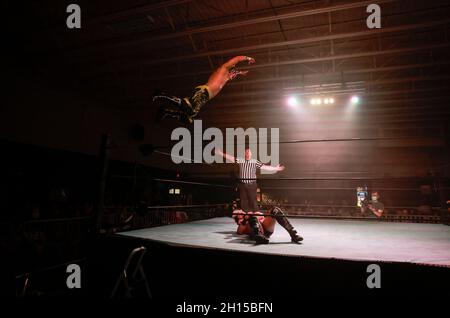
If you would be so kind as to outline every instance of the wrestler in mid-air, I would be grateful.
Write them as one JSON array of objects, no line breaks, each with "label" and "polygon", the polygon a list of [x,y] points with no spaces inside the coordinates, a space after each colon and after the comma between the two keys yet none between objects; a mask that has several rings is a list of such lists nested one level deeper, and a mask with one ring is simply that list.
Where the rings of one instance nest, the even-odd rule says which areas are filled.
[{"label": "wrestler in mid-air", "polygon": [[196,117],[203,106],[220,92],[227,82],[235,78],[240,75],[246,75],[249,71],[243,71],[236,67],[238,63],[246,61],[249,65],[255,62],[253,58],[245,56],[236,56],[229,60],[214,71],[209,78],[206,84],[202,85],[196,87],[190,97],[186,97],[182,98],[169,95],[163,92],[156,92],[153,97],[153,101],[160,104],[157,116],[157,120],[160,121],[166,118],[173,118],[181,122],[188,123],[192,123],[195,116]]}]

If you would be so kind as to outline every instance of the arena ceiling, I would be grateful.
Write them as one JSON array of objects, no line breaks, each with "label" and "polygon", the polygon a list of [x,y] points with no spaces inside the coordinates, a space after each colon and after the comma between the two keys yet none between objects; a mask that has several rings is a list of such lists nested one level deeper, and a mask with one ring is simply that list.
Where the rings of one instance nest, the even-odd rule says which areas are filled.
[{"label": "arena ceiling", "polygon": [[[283,139],[326,137],[371,137],[375,136],[442,137],[448,128],[450,110],[449,106],[450,40],[450,4],[446,0],[310,1],[288,0],[180,0],[158,1],[79,1],[82,11],[82,28],[76,31],[65,28],[67,2],[43,1],[30,3],[34,27],[25,44],[26,50],[36,58],[42,71],[60,68],[69,69],[84,90],[108,107],[125,111],[155,110],[150,101],[154,89],[163,89],[178,95],[189,94],[193,87],[206,81],[210,72],[230,57],[243,54],[254,57],[257,63],[249,68],[249,75],[230,83],[201,113],[205,127],[283,127]],[[381,6],[381,29],[367,28],[367,6],[374,2]],[[317,92],[334,96],[336,102],[333,106],[312,108],[308,99]],[[362,102],[355,111],[359,125],[348,125],[348,99],[357,92]],[[293,95],[299,97],[301,107],[294,109],[286,105],[286,98]],[[326,134],[319,133],[321,127],[327,130]]]}]

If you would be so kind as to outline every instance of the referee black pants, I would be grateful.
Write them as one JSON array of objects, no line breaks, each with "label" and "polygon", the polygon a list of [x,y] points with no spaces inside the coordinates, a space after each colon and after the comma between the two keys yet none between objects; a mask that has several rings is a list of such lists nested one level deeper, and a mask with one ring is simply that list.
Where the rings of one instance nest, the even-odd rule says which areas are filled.
[{"label": "referee black pants", "polygon": [[245,212],[253,212],[258,211],[257,200],[256,202],[257,189],[257,185],[256,181],[251,183],[239,183],[238,187],[240,196],[241,205],[241,209]]}]

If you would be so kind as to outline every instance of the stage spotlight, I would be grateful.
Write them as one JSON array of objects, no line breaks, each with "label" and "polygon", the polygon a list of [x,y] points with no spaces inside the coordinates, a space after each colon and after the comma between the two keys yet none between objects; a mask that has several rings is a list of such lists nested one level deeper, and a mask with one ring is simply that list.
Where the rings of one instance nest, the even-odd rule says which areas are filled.
[{"label": "stage spotlight", "polygon": [[328,98],[325,98],[324,100],[324,104],[329,104],[330,102]]},{"label": "stage spotlight", "polygon": [[296,107],[298,105],[298,101],[296,97],[292,96],[293,97],[289,97],[287,100],[287,102],[288,106],[292,107]]},{"label": "stage spotlight", "polygon": [[335,102],[334,98],[330,98],[329,101],[330,104],[333,104]]},{"label": "stage spotlight", "polygon": [[358,104],[360,100],[360,99],[359,97],[355,95],[356,96],[352,96],[351,99],[351,103],[354,104]]},{"label": "stage spotlight", "polygon": [[318,98],[316,101],[317,106],[318,105],[321,105],[322,103],[322,99]]},{"label": "stage spotlight", "polygon": [[312,98],[311,100],[310,98],[310,103],[311,105],[315,105],[316,103],[316,99]]}]

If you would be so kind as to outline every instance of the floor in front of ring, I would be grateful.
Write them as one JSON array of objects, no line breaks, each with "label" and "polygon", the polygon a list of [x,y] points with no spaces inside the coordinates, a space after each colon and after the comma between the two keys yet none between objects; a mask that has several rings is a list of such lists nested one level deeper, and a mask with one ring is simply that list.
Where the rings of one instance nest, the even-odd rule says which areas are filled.
[{"label": "floor in front of ring", "polygon": [[450,266],[450,226],[437,224],[399,223],[369,221],[302,219],[291,219],[291,222],[304,238],[303,244],[295,244],[290,242],[290,237],[284,229],[277,225],[268,245],[261,245],[255,246],[246,235],[237,235],[234,221],[230,218],[224,217],[179,224],[123,232],[118,235],[198,248],[223,249],[237,251],[272,254],[368,261],[402,262]]}]

